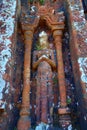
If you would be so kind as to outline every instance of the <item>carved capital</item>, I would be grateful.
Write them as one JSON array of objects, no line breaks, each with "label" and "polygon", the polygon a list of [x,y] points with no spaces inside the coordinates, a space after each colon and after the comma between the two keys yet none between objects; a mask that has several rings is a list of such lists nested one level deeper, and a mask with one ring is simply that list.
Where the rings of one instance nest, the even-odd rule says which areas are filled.
[{"label": "carved capital", "polygon": [[28,30],[24,31],[24,33],[25,43],[27,42],[31,43],[29,42],[32,41],[33,37],[33,30]]},{"label": "carved capital", "polygon": [[62,48],[62,31],[61,30],[57,30],[53,32],[54,42],[54,43],[56,47],[56,50],[58,48]]},{"label": "carved capital", "polygon": [[29,107],[28,110],[26,106],[25,108],[22,108],[20,112],[20,116],[27,116],[25,115],[29,116],[30,114]]},{"label": "carved capital", "polygon": [[63,108],[59,108],[58,110],[58,114],[62,115],[69,114],[70,114],[70,109],[67,107]]},{"label": "carved capital", "polygon": [[53,33],[53,37],[56,38],[56,36],[58,40],[61,41],[61,37],[63,33],[62,30],[54,30]]},{"label": "carved capital", "polygon": [[60,31],[64,30],[64,28],[65,24],[57,23],[56,25],[52,25],[51,27],[52,31],[58,30],[56,31],[62,30]]}]

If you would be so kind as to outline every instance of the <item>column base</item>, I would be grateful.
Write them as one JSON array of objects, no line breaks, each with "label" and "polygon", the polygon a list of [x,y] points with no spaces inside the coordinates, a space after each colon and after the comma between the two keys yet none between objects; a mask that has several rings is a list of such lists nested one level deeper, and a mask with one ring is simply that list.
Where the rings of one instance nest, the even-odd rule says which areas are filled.
[{"label": "column base", "polygon": [[71,119],[70,115],[59,115],[59,124],[61,128],[66,128],[67,130],[70,125],[72,126],[71,123]]},{"label": "column base", "polygon": [[70,110],[68,107],[64,107],[66,108],[60,108],[58,109],[59,119],[59,124],[61,128],[65,128],[68,129],[68,128],[71,124]]},{"label": "column base", "polygon": [[18,122],[17,129],[20,130],[29,130],[31,127],[31,121],[29,117],[30,116],[21,116]]},{"label": "column base", "polygon": [[70,114],[70,109],[67,107],[63,108],[59,108],[58,110],[58,114],[61,115]]}]

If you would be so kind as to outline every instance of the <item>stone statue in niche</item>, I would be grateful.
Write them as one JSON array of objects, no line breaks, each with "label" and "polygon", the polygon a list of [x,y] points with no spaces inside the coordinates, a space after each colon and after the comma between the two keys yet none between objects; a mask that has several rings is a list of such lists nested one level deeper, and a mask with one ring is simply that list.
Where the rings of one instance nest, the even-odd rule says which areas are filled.
[{"label": "stone statue in niche", "polygon": [[39,35],[39,43],[40,47],[44,50],[44,49],[48,49],[48,45],[49,45],[48,41],[48,37],[46,33],[47,32],[42,31]]},{"label": "stone statue in niche", "polygon": [[39,44],[40,50],[38,50],[34,51],[33,62],[33,69],[36,70],[37,70],[37,77],[36,75],[37,80],[37,84],[36,99],[36,114],[37,122],[42,122],[48,124],[49,122],[52,123],[52,116],[53,100],[53,82],[52,77],[53,73],[52,70],[56,68],[56,66],[54,56],[53,50],[51,49],[50,48],[48,40],[48,36],[46,32],[45,31],[41,31],[43,32],[39,33]]}]

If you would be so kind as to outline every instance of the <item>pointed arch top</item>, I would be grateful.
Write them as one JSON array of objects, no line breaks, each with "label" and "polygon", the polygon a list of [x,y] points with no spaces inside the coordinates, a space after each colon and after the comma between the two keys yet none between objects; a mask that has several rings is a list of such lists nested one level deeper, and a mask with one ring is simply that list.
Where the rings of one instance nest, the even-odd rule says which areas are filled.
[{"label": "pointed arch top", "polygon": [[29,30],[34,31],[37,26],[39,25],[39,21],[42,20],[42,21],[45,20],[47,25],[47,26],[51,28],[51,30],[63,30],[64,28],[64,22],[65,20],[64,13],[63,11],[59,12],[56,12],[56,11],[53,7],[45,5],[41,5],[43,6],[38,6],[37,10],[35,10],[35,6],[32,6],[32,9],[29,14],[25,11],[22,11],[21,20],[22,29],[23,31],[25,30]]}]

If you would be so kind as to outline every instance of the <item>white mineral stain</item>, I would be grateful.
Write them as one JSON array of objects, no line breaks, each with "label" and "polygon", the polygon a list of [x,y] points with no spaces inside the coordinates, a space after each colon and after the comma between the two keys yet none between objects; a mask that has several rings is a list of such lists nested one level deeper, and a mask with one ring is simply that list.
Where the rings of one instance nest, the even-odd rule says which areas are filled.
[{"label": "white mineral stain", "polygon": [[13,107],[12,104],[9,104],[9,108],[11,111]]},{"label": "white mineral stain", "polygon": [[[3,0],[3,6],[0,10],[0,21],[1,23],[0,30],[1,28],[0,33],[0,42],[2,49],[0,53],[0,103],[1,101],[2,97],[3,99],[3,95],[2,93],[3,89],[5,86],[5,80],[3,78],[3,74],[4,74],[6,69],[6,65],[10,59],[11,57],[11,52],[10,47],[9,47],[12,43],[10,39],[10,38],[14,32],[15,17],[14,19],[14,17],[16,9],[16,0],[12,0],[6,1],[8,0]],[[3,103],[1,104],[0,105],[0,107],[5,107],[4,103]],[[6,94],[8,91],[9,90],[6,90]]]},{"label": "white mineral stain", "polygon": [[81,76],[81,80],[85,83],[87,83],[87,57],[81,57],[78,59],[79,67],[80,65]]},{"label": "white mineral stain", "polygon": [[72,126],[71,123],[68,127],[68,130],[72,130]]},{"label": "white mineral stain", "polygon": [[37,125],[39,126],[36,126],[35,130],[47,130],[49,126],[49,125],[42,122],[39,124]]},{"label": "white mineral stain", "polygon": [[84,116],[84,120],[86,120],[86,116]]}]

